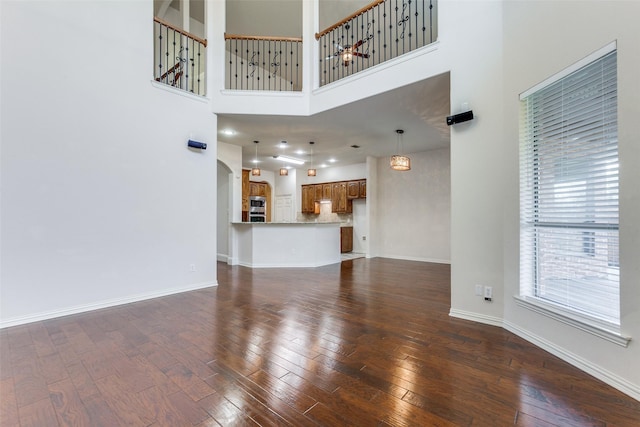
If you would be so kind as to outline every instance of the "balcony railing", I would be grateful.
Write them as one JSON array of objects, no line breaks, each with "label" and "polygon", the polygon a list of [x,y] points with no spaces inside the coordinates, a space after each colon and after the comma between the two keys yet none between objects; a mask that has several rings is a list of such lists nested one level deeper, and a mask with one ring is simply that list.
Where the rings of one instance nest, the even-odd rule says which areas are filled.
[{"label": "balcony railing", "polygon": [[437,0],[376,0],[314,36],[319,41],[320,55],[320,86],[328,84],[434,42],[437,38]]},{"label": "balcony railing", "polygon": [[300,91],[302,87],[302,38],[253,36],[225,34],[227,70],[225,88],[235,90],[286,91]]},{"label": "balcony railing", "polygon": [[207,41],[178,28],[159,18],[154,17],[154,80],[185,91],[204,96],[206,88],[205,82],[206,70],[206,51]]}]

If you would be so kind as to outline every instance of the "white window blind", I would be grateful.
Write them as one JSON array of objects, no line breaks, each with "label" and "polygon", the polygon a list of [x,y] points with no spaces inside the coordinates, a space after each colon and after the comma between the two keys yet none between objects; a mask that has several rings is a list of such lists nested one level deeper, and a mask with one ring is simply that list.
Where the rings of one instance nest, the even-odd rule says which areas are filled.
[{"label": "white window blind", "polygon": [[571,72],[521,95],[520,161],[521,297],[536,300],[595,322],[620,326],[619,295],[618,192],[617,89],[617,55],[615,49]]}]

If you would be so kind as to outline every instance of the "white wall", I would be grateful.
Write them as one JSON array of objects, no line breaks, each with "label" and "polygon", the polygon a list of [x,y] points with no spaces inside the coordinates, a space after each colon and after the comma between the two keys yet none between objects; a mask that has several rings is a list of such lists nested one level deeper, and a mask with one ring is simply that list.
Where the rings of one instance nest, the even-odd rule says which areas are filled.
[{"label": "white wall", "polygon": [[[443,54],[456,53],[448,58],[451,69],[451,112],[460,112],[462,102],[468,102],[476,117],[473,121],[453,126],[451,132],[452,219],[451,223],[452,299],[451,315],[503,326],[640,400],[640,347],[633,344],[624,348],[516,305],[513,298],[519,292],[518,97],[520,93],[613,40],[618,39],[619,109],[619,132],[621,167],[620,183],[622,331],[636,339],[640,334],[640,289],[637,284],[640,268],[637,257],[640,232],[637,220],[640,216],[640,173],[637,164],[640,158],[637,136],[640,132],[639,111],[640,87],[637,83],[640,67],[637,50],[640,40],[635,17],[640,15],[640,3],[583,1],[565,2],[528,1],[512,2],[483,2],[441,1],[440,6],[440,31]],[[492,285],[494,289],[494,298],[491,304],[474,295],[474,284]],[[539,31],[541,21],[546,31]]]},{"label": "white wall", "polygon": [[341,181],[354,180],[366,178],[365,163],[357,164],[341,166],[334,165],[327,168],[317,168],[317,174],[314,178],[307,175],[307,168],[299,169],[299,173],[297,175],[299,177],[298,185]]},{"label": "white wall", "polygon": [[378,243],[378,256],[431,262],[450,263],[450,196],[451,192],[450,179],[450,150],[446,148],[410,154],[412,170],[403,172],[393,171],[388,164],[388,159],[377,159],[377,195],[380,202],[377,207],[377,220],[373,232]]},{"label": "white wall", "polygon": [[[620,166],[620,271],[622,332],[636,340],[640,337],[640,264],[638,260],[640,236],[640,167],[640,147],[638,136],[640,132],[640,85],[637,80],[640,75],[640,32],[637,25],[637,18],[640,14],[640,2],[611,1],[529,2],[505,3],[503,24],[505,29],[502,101],[504,108],[502,135],[500,142],[503,202],[504,320],[509,328],[547,346],[550,350],[640,400],[640,347],[632,341],[627,349],[517,306],[512,297],[518,293],[518,149],[518,96],[522,92],[612,41],[617,40],[618,52],[618,127]],[[545,32],[536,31],[539,22],[545,22]],[[494,160],[490,167],[498,168],[498,161]],[[477,159],[484,162],[489,156]],[[569,16],[580,16],[576,20]]]},{"label": "white wall", "polygon": [[296,185],[298,177],[298,170],[292,168],[287,176],[275,175],[274,186],[274,191],[276,196],[283,195],[292,195],[295,199],[296,191]]},{"label": "white wall", "polygon": [[[152,2],[43,2],[3,1],[0,30],[2,39],[1,66],[1,179],[2,183],[1,226],[1,326],[6,326],[128,301],[216,284],[215,254],[216,200],[216,121],[207,103],[152,86]],[[185,144],[189,138],[208,143],[207,151],[189,150]],[[48,40],[73,41],[66,50],[52,49]],[[96,22],[117,22],[122,32]]]}]

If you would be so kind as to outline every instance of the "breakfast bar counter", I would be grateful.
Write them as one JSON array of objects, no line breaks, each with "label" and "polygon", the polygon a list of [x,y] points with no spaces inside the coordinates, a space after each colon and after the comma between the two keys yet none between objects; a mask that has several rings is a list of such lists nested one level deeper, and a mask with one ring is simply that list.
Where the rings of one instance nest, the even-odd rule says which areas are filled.
[{"label": "breakfast bar counter", "polygon": [[255,268],[292,267],[316,267],[340,262],[340,223],[291,222],[287,223],[236,222],[231,225],[237,238],[238,245],[234,264]]}]

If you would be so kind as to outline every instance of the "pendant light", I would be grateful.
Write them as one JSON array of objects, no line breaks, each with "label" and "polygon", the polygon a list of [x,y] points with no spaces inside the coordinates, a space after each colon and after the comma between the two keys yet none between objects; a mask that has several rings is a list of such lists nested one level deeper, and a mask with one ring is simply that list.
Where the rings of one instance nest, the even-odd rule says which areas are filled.
[{"label": "pendant light", "polygon": [[251,171],[252,176],[260,176],[261,172],[260,168],[257,166],[258,162],[258,157],[257,144],[260,142],[258,141],[253,141],[255,145],[255,153],[254,166]]},{"label": "pendant light", "polygon": [[[312,177],[316,176],[317,172],[318,171],[314,168],[313,167],[313,150],[312,147],[310,151],[311,155],[311,166],[308,170],[308,173],[307,171],[308,176]],[[314,142],[310,140],[309,144],[313,147]]]},{"label": "pendant light", "polygon": [[390,163],[390,167],[395,170],[400,171],[407,171],[411,169],[410,162],[410,158],[402,154],[402,136],[404,131],[401,129],[396,130],[397,136],[397,141],[396,152],[401,154],[396,154],[391,156]]},{"label": "pendant light", "polygon": [[[280,176],[287,176],[288,174],[288,170],[285,166],[284,161],[283,162],[283,166],[280,168],[279,173]],[[283,154],[284,154],[286,146],[287,141],[281,141],[281,147],[283,150]]]}]

